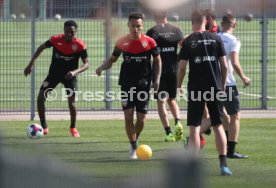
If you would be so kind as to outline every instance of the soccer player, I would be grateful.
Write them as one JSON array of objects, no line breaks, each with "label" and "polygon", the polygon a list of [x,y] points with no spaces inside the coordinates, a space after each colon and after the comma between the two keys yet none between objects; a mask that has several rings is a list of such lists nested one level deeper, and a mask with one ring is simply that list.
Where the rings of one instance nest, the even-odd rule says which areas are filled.
[{"label": "soccer player", "polygon": [[[210,9],[206,9],[204,10],[207,21],[207,23],[205,27],[206,29],[207,30],[213,33],[218,33],[222,31],[222,28],[217,24],[216,19],[216,15],[214,11]],[[208,110],[206,105],[203,113],[201,129],[200,134],[201,148],[205,147],[206,141],[202,135],[204,133],[208,135],[212,134],[211,133],[210,125],[211,126],[210,118],[208,115]],[[223,124],[227,126],[229,123],[229,118],[225,111],[223,117]]]},{"label": "soccer player", "polygon": [[[180,122],[180,118],[179,109],[178,105],[175,99],[177,91],[177,70],[178,66],[177,59],[177,52],[178,44],[181,46],[183,38],[183,34],[180,28],[168,23],[167,16],[165,11],[155,12],[154,18],[157,25],[148,30],[146,34],[151,37],[156,41],[158,49],[159,49],[162,61],[162,72],[160,80],[160,84],[158,93],[154,95],[157,100],[158,110],[159,116],[165,130],[166,134],[165,142],[169,142],[180,141],[183,137],[183,128]],[[168,114],[166,108],[166,102],[168,103],[171,112],[174,118],[175,122],[175,138],[171,131],[168,118]]]},{"label": "soccer player", "polygon": [[[76,37],[77,28],[78,26],[76,22],[72,20],[69,20],[64,23],[64,34],[60,34],[50,37],[45,43],[41,44],[35,52],[31,59],[31,60],[24,70],[25,77],[30,74],[35,63],[35,61],[45,48],[49,48],[53,46],[52,59],[48,74],[41,86],[40,89],[37,100],[37,107],[40,120],[42,126],[44,130],[44,134],[48,134],[49,130],[47,124],[45,114],[45,100],[47,99],[47,95],[60,83],[62,83],[66,89],[68,100],[68,106],[69,106],[71,122],[70,127],[70,131],[73,137],[81,137],[76,127],[76,121],[77,111],[75,101],[77,90],[77,75],[82,72],[86,70],[89,66],[87,53],[86,46],[82,40]],[[79,58],[83,59],[82,60],[83,64],[79,67]]]},{"label": "soccer player", "polygon": [[[128,22],[129,34],[117,40],[111,57],[104,63],[96,69],[96,73],[99,77],[102,71],[111,68],[112,66],[117,60],[122,53],[123,57],[123,62],[121,65],[119,81],[119,85],[121,86],[121,93],[122,107],[124,112],[125,124],[125,128],[129,141],[131,145],[129,155],[129,159],[137,159],[136,151],[138,138],[144,128],[147,110],[148,110],[149,94],[152,77],[154,76],[153,85],[154,91],[158,91],[161,72],[161,59],[155,41],[151,38],[142,33],[143,25],[143,19],[144,17],[142,13],[131,13],[128,18]],[[134,122],[134,111],[136,108],[136,122]],[[153,57],[153,64],[152,66],[151,59]]]},{"label": "soccer player", "polygon": [[248,158],[248,156],[240,154],[235,151],[235,147],[237,143],[240,127],[240,107],[239,94],[236,85],[236,81],[233,72],[235,71],[241,79],[244,85],[244,87],[249,86],[251,82],[250,78],[245,75],[239,61],[239,53],[241,44],[239,40],[232,34],[236,27],[236,19],[231,13],[227,13],[223,16],[221,26],[222,24],[222,32],[217,34],[222,40],[224,44],[227,56],[228,70],[226,84],[227,101],[224,101],[223,103],[228,115],[230,116],[230,124],[227,126],[224,125],[227,135],[226,133],[228,139],[227,144],[227,157],[232,158],[239,159]]},{"label": "soccer player", "polygon": [[216,19],[216,15],[213,10],[209,9],[207,9],[205,10],[206,20],[207,18],[206,30],[207,30],[213,33],[218,33],[222,31],[221,27],[217,24]]},{"label": "soccer player", "polygon": [[[177,83],[178,88],[181,88],[182,82],[184,78],[187,65],[189,61],[188,92],[188,100],[187,123],[190,129],[188,148],[193,154],[197,155],[200,145],[200,126],[205,104],[206,102],[215,135],[215,140],[220,162],[220,167],[221,175],[231,175],[232,173],[227,165],[226,158],[226,136],[221,122],[223,106],[222,103],[217,96],[225,90],[225,86],[227,73],[227,65],[223,43],[217,35],[205,30],[205,26],[207,21],[203,11],[194,11],[192,14],[192,26],[194,33],[190,34],[184,41],[180,53],[180,59],[177,77],[178,82]],[[213,93],[215,97],[211,98],[209,95]]]}]

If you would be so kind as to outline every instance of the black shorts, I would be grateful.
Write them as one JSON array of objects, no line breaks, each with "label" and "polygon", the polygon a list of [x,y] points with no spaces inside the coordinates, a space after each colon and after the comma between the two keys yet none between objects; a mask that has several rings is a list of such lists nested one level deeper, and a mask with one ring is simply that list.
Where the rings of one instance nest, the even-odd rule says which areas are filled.
[{"label": "black shorts", "polygon": [[223,104],[225,108],[228,115],[233,115],[239,112],[240,110],[240,102],[239,93],[236,86],[227,86],[226,88],[227,100],[222,102],[224,103]]},{"label": "black shorts", "polygon": [[67,95],[71,95],[75,96],[77,92],[77,81],[76,77],[71,78],[73,79],[68,80],[64,78],[57,77],[52,75],[48,75],[41,85],[40,90],[48,92],[52,91],[59,83],[61,83],[63,84],[65,89],[66,89],[66,93]]},{"label": "black shorts", "polygon": [[177,90],[177,73],[165,73],[161,75],[159,88],[158,93],[154,95],[154,99],[161,99],[159,100],[166,98],[176,98]]},{"label": "black shorts", "polygon": [[[190,126],[197,126],[201,125],[201,122],[204,109],[206,103],[210,117],[211,121],[211,125],[215,126],[218,125],[222,124],[221,119],[223,115],[223,103],[215,98],[212,101],[204,100],[202,95],[203,93],[202,91],[200,95],[197,91],[192,93],[194,93],[194,95],[195,96],[191,97],[191,92],[188,92],[188,105],[187,110],[188,108],[187,115],[187,125]],[[199,99],[198,96],[202,96],[200,100],[193,100],[195,99]]]},{"label": "black shorts", "polygon": [[122,85],[121,90],[121,101],[123,110],[124,110],[132,108],[136,108],[136,111],[142,113],[146,114],[148,110],[149,98],[150,98],[149,87],[146,87],[141,89],[134,87],[123,87]]}]

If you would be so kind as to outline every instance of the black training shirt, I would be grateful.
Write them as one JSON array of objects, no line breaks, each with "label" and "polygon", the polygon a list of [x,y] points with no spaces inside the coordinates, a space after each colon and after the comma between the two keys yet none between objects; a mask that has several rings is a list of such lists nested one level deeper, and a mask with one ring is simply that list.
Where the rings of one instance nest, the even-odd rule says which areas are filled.
[{"label": "black training shirt", "polygon": [[151,37],[156,41],[158,49],[159,49],[162,61],[162,73],[173,73],[177,72],[177,67],[178,69],[177,62],[177,52],[178,42],[182,40],[183,38],[183,34],[181,30],[177,27],[172,25],[172,24],[167,23],[165,24],[159,24],[155,26],[148,30],[146,34]]},{"label": "black training shirt", "polygon": [[187,60],[189,61],[189,72],[188,91],[200,91],[210,90],[211,87],[214,87],[214,89],[220,90],[222,89],[221,76],[221,71],[219,61],[219,57],[226,55],[223,43],[219,36],[215,34],[208,31],[202,32],[194,32],[188,37],[184,40],[183,45],[180,52],[180,59]]}]

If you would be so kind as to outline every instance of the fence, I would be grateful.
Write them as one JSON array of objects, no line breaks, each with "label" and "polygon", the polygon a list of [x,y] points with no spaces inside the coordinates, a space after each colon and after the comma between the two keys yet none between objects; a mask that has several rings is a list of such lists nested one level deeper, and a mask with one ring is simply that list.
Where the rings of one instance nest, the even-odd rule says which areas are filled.
[{"label": "fence", "polygon": [[[144,30],[145,31],[154,25],[151,13],[141,1],[119,0],[25,0],[18,1],[14,0],[0,0],[0,7],[0,82],[0,114],[34,114],[36,97],[40,86],[47,74],[50,63],[51,55],[51,49],[45,50],[36,61],[35,69],[30,77],[24,77],[23,72],[36,48],[51,36],[63,32],[63,22],[68,19],[75,19],[79,26],[77,36],[86,43],[89,57],[90,69],[78,76],[78,109],[87,113],[94,113],[99,110],[116,110],[121,109],[121,104],[118,96],[119,88],[117,83],[121,59],[115,64],[113,68],[100,77],[95,76],[95,69],[111,54],[115,40],[119,37],[128,33],[127,22],[127,15],[132,11],[142,11],[146,15]],[[274,0],[267,0],[263,1],[251,0],[246,1],[242,0],[229,1],[200,0],[196,1],[187,1],[188,3],[182,3],[175,7],[163,4],[169,8],[169,21],[173,24],[179,26],[185,35],[192,32],[190,17],[191,11],[197,8],[216,8],[219,24],[221,15],[230,8],[238,18],[238,24],[235,34],[241,41],[242,45],[240,55],[240,61],[245,73],[252,79],[252,85],[243,90],[241,80],[237,78],[240,91],[242,109],[265,110],[276,109],[276,97],[275,93],[276,83],[276,58],[275,53],[276,35],[275,4]],[[61,84],[57,88],[57,95],[55,100],[46,102],[48,113],[61,113],[67,110],[67,104]],[[246,12],[252,13],[255,17],[251,22],[247,22],[242,19]],[[114,92],[113,100],[106,100],[105,94],[106,90]],[[186,109],[186,100],[177,98],[181,109]],[[150,103],[150,109],[156,110],[156,103],[153,99]]]}]

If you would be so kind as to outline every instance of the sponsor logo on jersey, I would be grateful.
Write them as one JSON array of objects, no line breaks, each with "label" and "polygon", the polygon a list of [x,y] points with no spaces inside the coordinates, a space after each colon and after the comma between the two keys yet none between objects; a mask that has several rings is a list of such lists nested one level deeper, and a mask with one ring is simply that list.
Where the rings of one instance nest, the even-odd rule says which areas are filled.
[{"label": "sponsor logo on jersey", "polygon": [[171,52],[175,51],[175,48],[173,47],[163,47],[162,50],[162,52]]},{"label": "sponsor logo on jersey", "polygon": [[197,41],[191,41],[191,48],[196,48],[198,45]]},{"label": "sponsor logo on jersey", "polygon": [[55,56],[56,58],[60,58],[59,52],[58,54],[56,51]]},{"label": "sponsor logo on jersey", "polygon": [[161,48],[159,47],[157,47],[158,52],[160,53],[161,52]]},{"label": "sponsor logo on jersey", "polygon": [[128,62],[126,63],[130,62],[131,58],[129,56],[125,56],[124,58],[125,62]]},{"label": "sponsor logo on jersey", "polygon": [[146,41],[142,41],[142,45],[145,49],[148,45],[148,42]]},{"label": "sponsor logo on jersey", "polygon": [[198,40],[198,43],[204,43],[206,45],[210,45],[212,43],[216,43],[216,40],[209,39],[207,40]]},{"label": "sponsor logo on jersey", "polygon": [[215,61],[215,56],[204,56],[203,59],[203,61]]},{"label": "sponsor logo on jersey", "polygon": [[70,57],[71,56],[63,56],[56,52],[55,55],[56,58],[59,59],[64,59],[66,61],[71,61],[69,60],[76,58],[74,56]]},{"label": "sponsor logo on jersey", "polygon": [[42,85],[44,88],[48,86],[49,84],[49,82],[45,81],[44,81]]},{"label": "sponsor logo on jersey", "polygon": [[198,64],[201,63],[202,60],[201,59],[198,55],[196,58],[195,56],[194,62]]},{"label": "sponsor logo on jersey", "polygon": [[158,37],[159,36],[155,33],[153,33],[152,37],[153,39],[157,39]]},{"label": "sponsor logo on jersey", "polygon": [[131,61],[139,62],[143,62],[142,61],[147,59],[147,57],[145,56],[131,56]]},{"label": "sponsor logo on jersey", "polygon": [[202,62],[211,61],[215,61],[216,60],[215,56],[203,56],[202,58],[198,56],[197,55],[194,59],[194,62],[198,64]]},{"label": "sponsor logo on jersey", "polygon": [[227,40],[223,40],[223,43],[227,43],[228,45],[229,41]]},{"label": "sponsor logo on jersey", "polygon": [[62,43],[58,43],[60,42],[56,43],[60,46],[62,46]]},{"label": "sponsor logo on jersey", "polygon": [[133,62],[142,62],[142,61],[147,59],[147,56],[126,56],[125,55],[124,60],[126,63]]},{"label": "sponsor logo on jersey", "polygon": [[129,44],[130,43],[127,42],[123,43],[123,46],[128,46]]},{"label": "sponsor logo on jersey", "polygon": [[72,45],[72,50],[75,51],[78,49],[78,45],[77,44],[73,44],[75,45]]},{"label": "sponsor logo on jersey", "polygon": [[170,37],[175,35],[175,33],[169,32],[167,33],[159,33],[160,36],[166,38],[170,38]]}]

